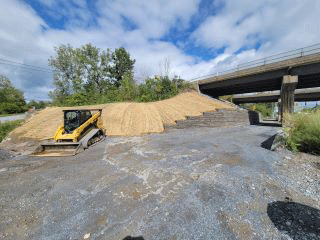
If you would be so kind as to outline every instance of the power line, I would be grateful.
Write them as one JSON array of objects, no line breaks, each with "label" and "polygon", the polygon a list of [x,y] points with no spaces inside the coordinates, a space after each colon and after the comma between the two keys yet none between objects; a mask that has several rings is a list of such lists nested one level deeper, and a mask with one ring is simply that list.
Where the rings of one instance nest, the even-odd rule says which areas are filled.
[{"label": "power line", "polygon": [[0,58],[0,64],[5,65],[19,67],[25,70],[39,71],[46,72],[54,72],[55,70],[38,66],[34,65],[27,64],[15,62]]},{"label": "power line", "polygon": [[17,62],[8,60],[1,58],[0,57],[0,61],[2,61],[13,64],[26,66],[29,67],[35,68],[39,69],[52,71],[52,69],[42,67],[34,65],[22,63]]},{"label": "power line", "polygon": [[8,65],[13,67],[17,67],[23,70],[30,71],[34,72],[32,71],[44,72],[51,73],[55,70],[42,70],[38,69],[28,68],[21,66],[20,66],[9,64],[1,63],[0,61],[0,64],[4,65]]}]

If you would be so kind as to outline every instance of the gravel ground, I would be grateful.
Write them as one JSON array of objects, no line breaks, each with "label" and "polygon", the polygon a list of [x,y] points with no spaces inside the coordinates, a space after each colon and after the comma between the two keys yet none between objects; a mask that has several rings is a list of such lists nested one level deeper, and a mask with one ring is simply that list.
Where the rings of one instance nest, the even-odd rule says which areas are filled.
[{"label": "gravel ground", "polygon": [[251,126],[243,128],[211,129],[204,128],[196,129],[171,130],[167,133],[125,138],[109,138],[74,157],[56,158],[39,158],[22,155],[0,161],[0,239],[123,239],[128,236],[140,237],[140,239],[305,239],[320,239],[320,194],[319,190],[320,164],[319,157],[304,154],[294,155],[283,149],[271,151],[264,148],[266,140],[272,137],[279,129],[272,127]]},{"label": "gravel ground", "polygon": [[5,150],[0,149],[0,162],[2,160],[6,160],[12,158],[13,156],[13,154]]}]

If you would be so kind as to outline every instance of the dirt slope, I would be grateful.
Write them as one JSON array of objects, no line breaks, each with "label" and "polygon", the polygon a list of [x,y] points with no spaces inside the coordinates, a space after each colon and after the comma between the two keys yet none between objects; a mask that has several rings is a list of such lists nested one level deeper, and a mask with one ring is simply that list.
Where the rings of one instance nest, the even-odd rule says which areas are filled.
[{"label": "dirt slope", "polygon": [[[169,124],[175,124],[175,121],[184,119],[188,116],[197,116],[207,111],[213,111],[222,108],[232,108],[232,106],[216,100],[212,100],[195,92],[187,92],[166,100],[149,103],[117,103],[78,107],[79,109],[84,108],[103,108],[102,117],[103,125],[107,135],[112,136],[127,136],[138,135],[148,133],[159,133],[164,131],[164,125]],[[62,109],[68,108],[51,107],[53,108],[47,108],[32,117],[23,125],[12,132],[9,137],[17,140],[22,139],[44,140],[52,137],[58,126],[62,125],[63,120]]]}]

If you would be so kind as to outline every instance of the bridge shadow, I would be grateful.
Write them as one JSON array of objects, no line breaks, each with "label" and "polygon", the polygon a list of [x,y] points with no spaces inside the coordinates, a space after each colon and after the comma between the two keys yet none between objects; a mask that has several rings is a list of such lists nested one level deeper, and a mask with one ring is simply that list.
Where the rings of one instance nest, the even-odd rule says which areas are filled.
[{"label": "bridge shadow", "polygon": [[143,240],[145,239],[141,236],[135,237],[128,236],[123,239],[124,240]]},{"label": "bridge shadow", "polygon": [[267,209],[267,214],[270,219],[276,228],[283,233],[288,235],[294,239],[304,239],[308,240],[315,239],[320,239],[320,210],[316,209],[312,207],[294,202],[287,202],[277,201],[268,204]]},{"label": "bridge shadow", "polygon": [[264,121],[264,120],[257,125],[261,126],[265,126],[276,127],[280,127],[282,126],[281,122],[270,120],[272,121],[267,120],[269,121]]}]

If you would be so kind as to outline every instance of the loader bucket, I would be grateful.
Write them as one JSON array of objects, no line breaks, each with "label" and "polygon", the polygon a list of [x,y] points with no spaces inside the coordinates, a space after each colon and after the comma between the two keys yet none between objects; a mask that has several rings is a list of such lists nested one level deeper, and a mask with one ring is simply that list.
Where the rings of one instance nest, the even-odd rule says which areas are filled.
[{"label": "loader bucket", "polygon": [[32,155],[39,156],[72,156],[77,154],[83,151],[89,147],[89,146],[105,139],[104,138],[103,132],[99,129],[92,129],[78,142],[53,142],[41,144],[40,146],[36,148]]},{"label": "loader bucket", "polygon": [[35,150],[32,154],[36,156],[72,156],[84,150],[84,149],[81,142],[55,142],[53,143],[48,143],[42,144],[38,147]]}]

